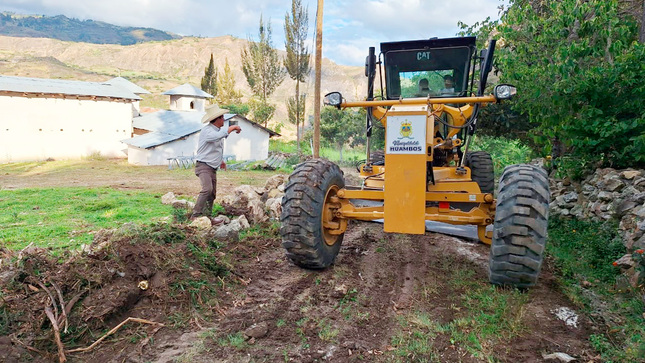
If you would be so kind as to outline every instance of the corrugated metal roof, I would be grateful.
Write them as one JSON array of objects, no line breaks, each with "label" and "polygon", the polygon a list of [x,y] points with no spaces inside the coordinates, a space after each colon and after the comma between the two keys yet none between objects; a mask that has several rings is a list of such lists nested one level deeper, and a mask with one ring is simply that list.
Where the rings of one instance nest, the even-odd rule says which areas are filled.
[{"label": "corrugated metal roof", "polygon": [[122,87],[130,91],[135,94],[149,94],[151,93],[147,90],[126,79],[122,77],[116,77],[103,83],[117,86]]},{"label": "corrugated metal roof", "polygon": [[201,120],[205,113],[202,111],[171,111],[165,110],[149,114],[145,114],[139,117],[133,118],[133,127],[150,131],[159,132],[175,135],[181,137],[200,130],[203,126]]},{"label": "corrugated metal roof", "polygon": [[164,144],[178,139],[178,137],[174,135],[157,132],[151,132],[143,135],[139,135],[129,139],[122,140],[123,143],[133,146],[145,149]]},{"label": "corrugated metal roof", "polygon": [[194,86],[188,83],[184,84],[167,91],[162,94],[167,95],[174,95],[191,96],[203,98],[213,98],[213,96]]},{"label": "corrugated metal roof", "polygon": [[140,100],[141,98],[127,89],[113,85],[94,82],[75,81],[55,79],[29,78],[24,77],[0,76],[0,91],[16,92],[21,93],[50,94],[59,95],[57,94],[80,96],[89,96],[106,97],[124,99]]},{"label": "corrugated metal roof", "polygon": [[[161,145],[173,141],[200,131],[204,126],[201,120],[205,113],[204,111],[172,111],[164,110],[134,118],[133,123],[134,128],[146,130],[151,132],[141,135],[135,136],[130,139],[122,140],[125,144],[145,149]],[[226,113],[223,118],[227,121],[233,118],[240,118],[249,122],[253,125],[268,132],[272,136],[279,136],[281,135],[241,116],[236,114]]]}]

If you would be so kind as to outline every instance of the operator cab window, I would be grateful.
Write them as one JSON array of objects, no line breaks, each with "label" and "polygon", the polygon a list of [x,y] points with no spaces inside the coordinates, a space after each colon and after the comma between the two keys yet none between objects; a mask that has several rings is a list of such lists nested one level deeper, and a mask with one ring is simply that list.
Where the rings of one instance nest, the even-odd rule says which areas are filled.
[{"label": "operator cab window", "polygon": [[421,97],[452,97],[465,96],[467,87],[471,53],[471,49],[466,46],[435,48],[396,50],[385,52],[385,62],[387,87],[387,95],[389,99]]}]

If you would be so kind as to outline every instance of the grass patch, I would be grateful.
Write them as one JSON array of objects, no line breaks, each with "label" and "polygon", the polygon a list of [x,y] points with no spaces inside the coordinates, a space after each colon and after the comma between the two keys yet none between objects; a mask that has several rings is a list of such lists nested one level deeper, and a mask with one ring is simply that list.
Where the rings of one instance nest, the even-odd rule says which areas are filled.
[{"label": "grass patch", "polygon": [[[320,158],[325,158],[340,164],[352,166],[357,162],[365,159],[365,149],[362,147],[353,148],[345,147],[342,152],[342,163],[340,160],[340,152],[339,148],[321,145],[319,151]],[[298,154],[297,145],[296,141],[292,141],[270,140],[269,151],[293,154]],[[311,145],[306,141],[302,141],[300,150],[303,155],[312,155]]]},{"label": "grass patch", "polygon": [[410,362],[442,361],[433,342],[442,341],[454,346],[464,354],[482,360],[495,361],[495,348],[501,342],[507,342],[523,333],[525,328],[522,321],[524,311],[523,307],[528,301],[528,295],[516,289],[497,288],[478,278],[474,270],[461,268],[451,270],[449,262],[446,266],[446,281],[455,295],[455,303],[450,306],[454,316],[451,321],[442,324],[438,322],[436,317],[426,311],[419,311],[400,318],[400,331],[392,337],[391,342],[394,349],[391,353],[393,361]]},{"label": "grass patch", "polygon": [[144,192],[120,191],[109,188],[49,188],[35,189],[0,190],[0,223],[3,227],[0,231],[0,239],[8,249],[20,249],[31,243],[39,247],[56,249],[77,247],[91,242],[95,231],[104,228],[114,228],[128,222],[147,223],[163,217],[172,215],[172,207],[160,203],[159,195]]},{"label": "grass patch", "polygon": [[[549,227],[549,243],[547,247],[548,256],[554,265],[563,290],[568,297],[579,306],[582,311],[601,325],[610,327],[606,331],[590,336],[590,343],[601,356],[603,362],[631,362],[642,361],[645,356],[645,296],[643,291],[617,289],[623,277],[618,268],[612,266],[613,261],[622,256],[626,251],[617,234],[618,229],[615,222],[607,222],[603,223],[586,221],[551,219]],[[582,281],[591,282],[590,286],[583,288]]]},{"label": "grass patch", "polygon": [[222,338],[218,339],[218,344],[223,347],[232,347],[241,350],[247,347],[246,340],[242,332],[237,333],[228,335]]}]

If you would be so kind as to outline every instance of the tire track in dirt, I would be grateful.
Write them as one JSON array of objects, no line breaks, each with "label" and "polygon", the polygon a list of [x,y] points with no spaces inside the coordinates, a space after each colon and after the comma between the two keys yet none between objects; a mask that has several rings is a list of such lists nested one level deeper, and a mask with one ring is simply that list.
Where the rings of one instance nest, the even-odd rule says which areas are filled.
[{"label": "tire track in dirt", "polygon": [[[213,337],[205,339],[194,333],[188,336],[160,341],[162,352],[148,352],[147,361],[168,362],[178,359],[176,353],[203,343],[204,349],[190,356],[190,361],[205,362],[293,361],[300,362],[416,361],[414,356],[402,357],[394,355],[393,339],[398,336],[405,337],[412,333],[411,327],[402,323],[421,311],[438,324],[447,325],[468,316],[463,297],[466,291],[452,282],[456,273],[471,270],[475,272],[466,276],[481,286],[487,286],[488,246],[438,234],[406,235],[384,233],[380,224],[352,222],[335,264],[322,271],[304,270],[286,260],[283,250],[277,243],[261,250],[256,257],[250,257],[235,270],[251,282],[228,289],[226,315],[202,332]],[[529,291],[526,303],[519,308],[524,328],[520,334],[491,348],[491,356],[502,362],[543,362],[542,353],[563,352],[590,360],[588,340],[589,322],[582,317],[577,328],[570,327],[553,316],[552,309],[572,305],[557,289],[555,282],[547,271],[536,288]],[[474,357],[464,348],[451,342],[450,334],[442,333],[433,337],[429,343],[439,361],[480,362],[481,358]],[[239,335],[254,324],[266,324],[266,334],[247,341],[242,348],[221,343],[232,335]],[[169,361],[164,355],[163,350],[174,354]]]}]

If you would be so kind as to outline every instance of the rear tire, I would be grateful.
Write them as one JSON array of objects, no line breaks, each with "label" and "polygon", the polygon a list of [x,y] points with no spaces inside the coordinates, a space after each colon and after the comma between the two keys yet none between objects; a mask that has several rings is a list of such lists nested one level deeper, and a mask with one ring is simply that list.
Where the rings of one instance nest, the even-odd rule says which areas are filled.
[{"label": "rear tire", "polygon": [[287,257],[297,265],[305,268],[320,269],[325,268],[332,264],[340,249],[344,234],[332,235],[323,227],[323,208],[330,197],[334,197],[337,191],[345,186],[343,173],[337,165],[329,161],[321,159],[307,161],[298,165],[288,180],[282,202],[281,227],[282,245],[285,249]]},{"label": "rear tire", "polygon": [[494,178],[494,168],[492,159],[489,153],[484,151],[476,151],[474,152],[468,152],[465,161],[465,165],[471,169],[471,177],[480,187],[481,192],[493,194],[495,189]]},{"label": "rear tire", "polygon": [[536,285],[541,268],[547,237],[548,214],[550,197],[548,177],[546,171],[533,165],[522,164],[509,166],[505,169],[499,183],[498,195],[493,236],[490,252],[489,279],[491,283],[498,285],[507,285],[522,288],[527,288]]}]

